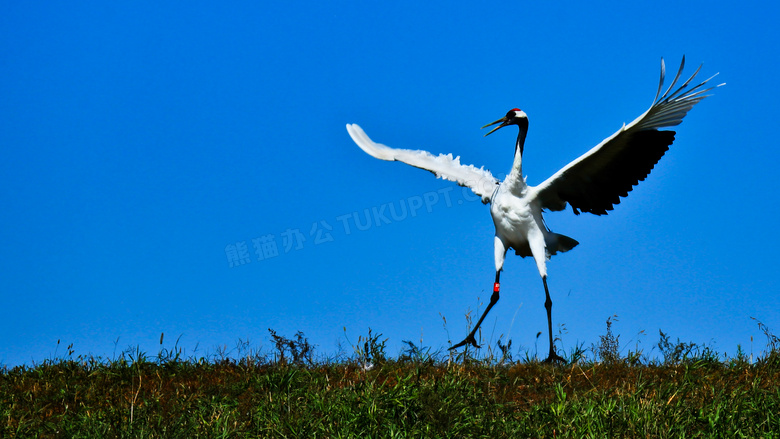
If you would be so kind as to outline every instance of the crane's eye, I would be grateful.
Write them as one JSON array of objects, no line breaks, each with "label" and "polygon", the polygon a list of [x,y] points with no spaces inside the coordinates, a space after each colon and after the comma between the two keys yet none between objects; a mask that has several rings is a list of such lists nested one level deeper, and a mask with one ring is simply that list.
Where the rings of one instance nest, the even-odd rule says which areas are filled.
[{"label": "crane's eye", "polygon": [[506,115],[506,118],[509,119],[513,119],[516,115],[516,111],[520,111],[519,110],[513,109],[514,110],[510,110]]}]

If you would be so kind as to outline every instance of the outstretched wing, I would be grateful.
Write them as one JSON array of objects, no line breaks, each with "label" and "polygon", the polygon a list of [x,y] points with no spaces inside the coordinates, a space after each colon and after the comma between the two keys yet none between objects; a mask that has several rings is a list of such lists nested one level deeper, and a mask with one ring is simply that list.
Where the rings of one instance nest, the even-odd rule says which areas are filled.
[{"label": "outstretched wing", "polygon": [[568,202],[576,215],[581,211],[601,215],[606,214],[641,181],[645,179],[674,141],[675,131],[657,129],[678,125],[695,104],[707,97],[705,93],[716,87],[702,88],[712,77],[694,86],[689,86],[701,67],[681,86],[672,92],[683,70],[685,58],[684,57],[675,79],[664,94],[660,96],[664,81],[665,66],[662,58],[659,88],[652,106],[643,114],[589,151],[534,188],[535,195],[542,207],[554,211],[563,210]]},{"label": "outstretched wing", "polygon": [[470,165],[460,165],[460,157],[453,158],[452,154],[442,154],[435,156],[428,152],[419,150],[395,149],[373,142],[357,124],[346,124],[347,130],[355,143],[368,154],[378,159],[390,161],[399,161],[431,172],[440,178],[452,181],[469,188],[477,195],[481,197],[483,204],[490,201],[498,181],[488,170]]}]

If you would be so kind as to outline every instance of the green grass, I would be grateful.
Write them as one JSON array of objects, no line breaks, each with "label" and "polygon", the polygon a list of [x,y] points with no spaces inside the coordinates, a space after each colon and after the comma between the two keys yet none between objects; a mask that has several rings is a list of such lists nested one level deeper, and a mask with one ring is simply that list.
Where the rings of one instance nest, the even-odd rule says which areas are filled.
[{"label": "green grass", "polygon": [[662,332],[658,347],[662,359],[650,359],[634,351],[622,358],[608,322],[607,334],[589,350],[575,349],[569,357],[579,361],[563,365],[545,365],[527,357],[523,362],[509,361],[507,345],[480,357],[467,353],[451,355],[418,347],[412,343],[396,358],[387,358],[381,334],[360,337],[352,355],[330,360],[313,360],[313,349],[300,332],[292,340],[271,332],[275,353],[244,352],[237,360],[218,355],[208,359],[182,358],[181,350],[163,351],[151,359],[135,349],[112,360],[72,355],[33,366],[0,370],[0,437],[79,438],[208,438],[281,437],[301,438],[472,437],[498,438],[619,437],[780,437],[780,353],[778,340],[763,326],[769,341],[766,352],[753,362],[741,352],[735,357],[720,356],[708,348],[689,343],[673,342]]}]

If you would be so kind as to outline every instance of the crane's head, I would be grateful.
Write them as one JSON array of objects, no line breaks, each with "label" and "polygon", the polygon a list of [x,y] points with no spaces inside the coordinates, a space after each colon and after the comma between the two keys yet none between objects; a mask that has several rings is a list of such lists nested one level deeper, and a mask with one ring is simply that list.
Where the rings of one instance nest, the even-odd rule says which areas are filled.
[{"label": "crane's head", "polygon": [[528,126],[528,119],[525,112],[517,108],[512,108],[504,117],[482,127],[483,129],[497,124],[499,125],[483,136],[491,134],[501,128],[511,125],[517,125],[521,131],[526,131]]}]

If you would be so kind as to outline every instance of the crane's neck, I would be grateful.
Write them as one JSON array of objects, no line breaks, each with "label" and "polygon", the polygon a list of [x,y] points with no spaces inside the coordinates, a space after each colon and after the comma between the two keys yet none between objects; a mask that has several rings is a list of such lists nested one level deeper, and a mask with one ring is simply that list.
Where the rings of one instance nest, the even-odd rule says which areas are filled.
[{"label": "crane's neck", "polygon": [[520,196],[525,190],[526,186],[522,171],[522,160],[523,150],[528,128],[527,119],[523,124],[518,124],[519,132],[516,142],[513,165],[510,173],[504,181],[504,184],[508,184],[511,192],[518,196]]}]

